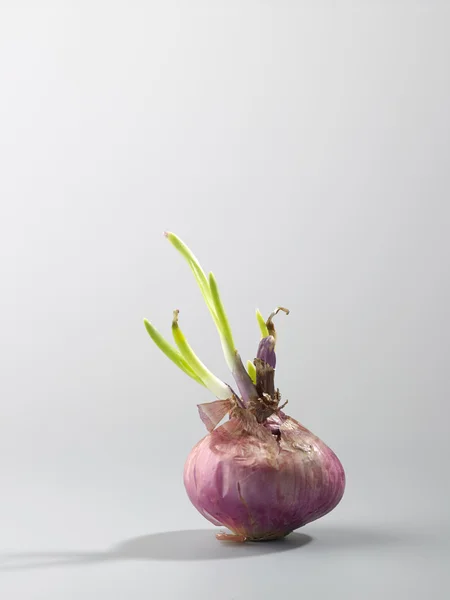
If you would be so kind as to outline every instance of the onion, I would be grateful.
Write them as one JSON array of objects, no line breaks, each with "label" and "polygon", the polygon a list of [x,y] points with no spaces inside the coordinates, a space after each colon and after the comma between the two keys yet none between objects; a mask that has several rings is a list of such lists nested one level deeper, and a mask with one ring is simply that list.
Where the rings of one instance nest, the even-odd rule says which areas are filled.
[{"label": "onion", "polygon": [[[180,329],[178,322],[179,310],[173,312],[172,331],[176,347],[166,341],[148,321],[144,320],[147,331],[158,346],[176,365],[192,378],[209,389],[217,397],[216,401],[198,405],[199,414],[209,433],[192,450],[184,467],[184,484],[191,502],[204,517],[214,524],[228,528],[232,533],[221,533],[216,536],[219,540],[247,541],[268,540],[284,537],[294,530],[330,512],[341,501],[345,486],[345,474],[339,459],[319,438],[281,410],[287,404],[280,405],[281,394],[274,384],[276,333],[272,318],[281,310],[289,314],[287,309],[280,307],[271,313],[265,322],[258,310],[257,316],[262,338],[259,343],[256,358],[245,367],[236,349],[214,276],[210,273],[208,279],[196,258],[183,242],[172,233],[165,233],[168,238],[190,265],[219,333],[225,357],[236,382],[238,393],[211,373],[195,354]],[[228,415],[229,419],[223,425],[219,423]]]}]

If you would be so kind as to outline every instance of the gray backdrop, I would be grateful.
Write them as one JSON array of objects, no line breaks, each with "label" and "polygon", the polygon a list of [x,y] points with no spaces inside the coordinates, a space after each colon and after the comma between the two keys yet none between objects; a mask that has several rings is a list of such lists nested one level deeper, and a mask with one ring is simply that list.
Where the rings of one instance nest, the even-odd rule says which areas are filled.
[{"label": "gray backdrop", "polygon": [[[0,435],[0,596],[10,600],[229,599],[260,598],[419,599],[448,597],[449,473],[449,306],[450,6],[446,1],[316,2],[249,0],[165,2],[63,1],[32,2],[3,0],[0,5],[1,322]],[[204,432],[195,407],[213,397],[175,368],[153,345],[141,322],[145,315],[169,336],[172,310],[179,307],[181,324],[196,351],[220,377],[229,378],[215,329],[187,266],[162,236],[164,228],[177,232],[217,276],[241,355],[252,359],[259,338],[253,309],[267,313],[279,303],[292,309],[288,318],[280,314],[277,381],[293,415],[328,443],[342,459],[349,480],[343,502],[332,514],[309,526],[285,544],[227,546],[214,541],[214,528],[191,507],[181,482],[184,459]]]}]

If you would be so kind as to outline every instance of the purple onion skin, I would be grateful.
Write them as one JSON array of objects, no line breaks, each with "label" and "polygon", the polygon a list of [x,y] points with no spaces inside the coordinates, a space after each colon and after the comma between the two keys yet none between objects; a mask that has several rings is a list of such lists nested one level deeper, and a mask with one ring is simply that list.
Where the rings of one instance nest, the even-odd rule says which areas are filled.
[{"label": "purple onion skin", "polygon": [[276,368],[275,338],[270,335],[261,340],[258,347],[257,354],[257,358],[264,360],[268,364],[273,368]]},{"label": "purple onion skin", "polygon": [[[343,496],[345,485],[345,474],[339,459],[317,436],[281,412],[269,418],[262,427],[263,436],[247,434],[242,436],[230,437],[227,430],[228,424],[220,426],[200,441],[192,450],[186,462],[184,472],[184,483],[191,502],[203,516],[215,525],[221,525],[247,540],[265,540],[281,538],[298,528],[327,514],[337,505]],[[283,434],[283,422],[289,422],[290,430]]]}]

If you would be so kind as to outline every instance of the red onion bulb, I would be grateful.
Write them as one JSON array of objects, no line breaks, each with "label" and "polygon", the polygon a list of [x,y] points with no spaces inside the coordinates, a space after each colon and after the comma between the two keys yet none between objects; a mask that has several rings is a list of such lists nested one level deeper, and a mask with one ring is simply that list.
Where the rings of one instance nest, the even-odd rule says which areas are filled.
[{"label": "red onion bulb", "polygon": [[254,432],[245,428],[239,418],[233,418],[198,442],[189,455],[184,470],[184,482],[190,500],[200,513],[214,524],[226,526],[241,540],[265,540],[279,538],[331,511],[339,502],[343,495],[345,484],[344,470],[338,458],[321,440],[293,419],[281,413],[268,418],[265,424],[253,424],[259,430]]},{"label": "red onion bulb", "polygon": [[[330,448],[311,432],[281,410],[280,402],[281,396],[274,383],[276,359],[275,353],[276,333],[272,319],[281,309],[288,314],[288,310],[281,307],[275,310],[266,321],[256,312],[262,335],[255,359],[245,368],[236,349],[214,276],[210,273],[207,278],[196,258],[183,242],[172,233],[166,233],[167,237],[187,261],[192,270],[218,330],[225,357],[236,382],[239,393],[213,375],[194,353],[180,329],[178,322],[179,311],[174,312],[172,331],[176,347],[167,342],[148,321],[144,321],[147,331],[158,346],[175,364],[194,380],[208,388],[218,399],[213,402],[198,405],[200,416],[209,432],[191,451],[184,468],[184,483],[191,502],[204,517],[214,524],[228,528],[232,534],[220,533],[217,539],[241,541],[271,540],[285,536],[294,530],[330,512],[341,501],[345,486],[345,474],[340,461]],[[218,425],[227,414],[230,420]]]}]

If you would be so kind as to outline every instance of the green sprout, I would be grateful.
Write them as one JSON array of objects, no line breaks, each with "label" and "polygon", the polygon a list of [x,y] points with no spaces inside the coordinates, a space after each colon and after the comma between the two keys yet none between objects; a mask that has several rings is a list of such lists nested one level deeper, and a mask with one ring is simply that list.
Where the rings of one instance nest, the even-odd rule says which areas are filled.
[{"label": "green sprout", "polygon": [[[218,398],[223,400],[233,397],[240,406],[246,407],[259,400],[259,392],[256,386],[257,372],[255,364],[249,360],[245,367],[235,346],[231,328],[220,295],[216,279],[211,272],[207,277],[199,262],[192,252],[181,239],[171,232],[165,232],[166,237],[186,261],[191,269],[217,329],[226,361],[236,382],[241,397],[237,396],[230,386],[215,376],[197,356],[183,334],[179,326],[178,320],[179,310],[173,311],[172,332],[176,347],[169,343],[148,320],[144,319],[146,329],[152,339],[164,354],[179,368],[198,383],[204,386]],[[280,310],[289,313],[287,309],[278,306],[265,321],[258,309],[255,316],[263,339],[272,336],[272,343],[275,344],[276,334],[272,319]],[[258,347],[258,357],[262,353],[267,352],[267,339]]]},{"label": "green sprout", "polygon": [[269,333],[266,323],[266,322],[258,308],[256,311],[256,316],[258,324],[260,328],[262,338],[266,337],[270,334]]},{"label": "green sprout", "polygon": [[[226,361],[236,380],[243,397],[248,399],[257,395],[254,383],[256,376],[253,364],[248,374],[244,367],[236,349],[231,329],[220,295],[216,279],[211,272],[207,278],[198,260],[184,242],[172,233],[166,231],[165,236],[179,252],[187,262],[191,269],[218,331]],[[176,347],[170,344],[155,328],[148,320],[144,320],[145,327],[150,336],[163,353],[182,370],[193,379],[211,391],[217,398],[224,399],[228,398],[234,394],[231,388],[212,373],[196,355],[187,341],[178,324],[178,318],[179,310],[174,312],[172,331]]]},{"label": "green sprout", "polygon": [[256,368],[253,362],[249,360],[247,363],[247,370],[250,377],[253,383],[256,384]]}]

